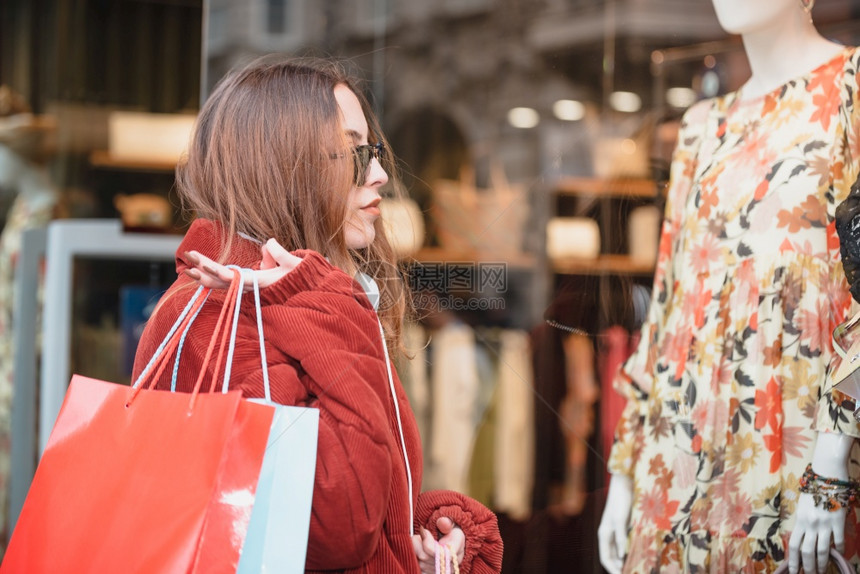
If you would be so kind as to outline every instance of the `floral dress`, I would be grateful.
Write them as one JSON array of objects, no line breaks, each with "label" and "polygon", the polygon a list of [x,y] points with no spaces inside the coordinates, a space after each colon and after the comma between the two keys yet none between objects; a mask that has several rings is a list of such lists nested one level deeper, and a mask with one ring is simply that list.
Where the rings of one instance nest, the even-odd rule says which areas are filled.
[{"label": "floral dress", "polygon": [[[835,367],[831,333],[847,317],[852,302],[841,264],[833,213],[858,175],[860,119],[856,74],[860,51],[846,47],[836,58],[758,98],[744,98],[742,91],[696,104],[685,114],[673,163],[649,317],[642,328],[641,343],[616,377],[616,388],[628,398],[609,461],[609,471],[633,477],[634,495],[625,572],[770,572],[785,559],[798,495],[798,481],[811,458],[817,430],[860,436],[860,429],[852,417],[853,404],[833,389],[829,374]],[[856,518],[850,510],[846,530],[846,555],[857,561]],[[852,461],[852,477],[860,476],[860,468]],[[856,442],[850,460],[860,459]]]},{"label": "floral dress", "polygon": [[[13,329],[14,271],[20,252],[23,233],[29,229],[43,227],[52,219],[56,196],[52,190],[40,188],[28,189],[28,193],[19,192],[11,206],[0,236],[0,558],[4,556],[10,523],[9,510],[9,484],[11,473],[11,446],[14,362]],[[41,275],[37,296],[42,303],[43,288]],[[41,316],[22,319],[34,321],[36,325],[41,325]],[[31,178],[41,183],[39,179]]]}]

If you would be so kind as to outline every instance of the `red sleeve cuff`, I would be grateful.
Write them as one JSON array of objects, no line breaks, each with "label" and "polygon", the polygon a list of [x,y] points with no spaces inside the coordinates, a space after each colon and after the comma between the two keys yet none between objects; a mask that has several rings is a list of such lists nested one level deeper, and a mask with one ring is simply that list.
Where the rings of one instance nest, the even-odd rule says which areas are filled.
[{"label": "red sleeve cuff", "polygon": [[494,513],[473,499],[452,491],[430,491],[421,494],[418,499],[415,518],[416,526],[426,528],[436,537],[440,535],[435,522],[440,518],[449,517],[465,533],[465,551],[460,570],[463,574],[493,574],[501,571],[503,550],[503,544],[498,526],[497,518]]},{"label": "red sleeve cuff", "polygon": [[297,250],[292,253],[301,258],[302,262],[275,283],[260,291],[262,305],[280,304],[297,294],[304,291],[312,291],[329,275],[336,269],[318,253],[310,250]]}]

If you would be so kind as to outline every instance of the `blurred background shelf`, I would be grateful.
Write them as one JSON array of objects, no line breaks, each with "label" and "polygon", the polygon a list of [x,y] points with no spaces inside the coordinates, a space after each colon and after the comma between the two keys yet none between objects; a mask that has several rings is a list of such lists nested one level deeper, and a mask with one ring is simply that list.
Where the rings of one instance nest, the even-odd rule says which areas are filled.
[{"label": "blurred background shelf", "polygon": [[639,275],[648,276],[654,273],[654,264],[638,262],[627,255],[605,254],[593,259],[561,258],[551,261],[552,270],[557,274],[572,275]]},{"label": "blurred background shelf", "polygon": [[528,253],[510,254],[496,254],[474,251],[457,251],[436,247],[425,247],[418,251],[413,257],[414,262],[421,264],[436,263],[462,263],[466,264],[477,263],[502,263],[517,268],[529,269],[535,266],[536,258]]},{"label": "blurred background shelf", "polygon": [[607,179],[576,177],[566,177],[558,180],[552,187],[557,195],[570,196],[632,197],[647,198],[654,198],[656,194],[656,185],[653,179]]},{"label": "blurred background shelf", "polygon": [[175,171],[176,163],[167,161],[138,160],[114,157],[107,150],[94,150],[89,157],[90,164],[94,167],[108,169],[135,171],[171,172]]}]

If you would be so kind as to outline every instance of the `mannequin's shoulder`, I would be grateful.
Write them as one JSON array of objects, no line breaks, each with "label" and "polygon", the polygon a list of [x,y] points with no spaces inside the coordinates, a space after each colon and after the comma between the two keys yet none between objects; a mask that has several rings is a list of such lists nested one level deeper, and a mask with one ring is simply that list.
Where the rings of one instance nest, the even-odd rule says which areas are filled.
[{"label": "mannequin's shoulder", "polygon": [[683,124],[693,124],[701,122],[705,120],[713,109],[718,106],[722,98],[720,97],[713,97],[700,100],[692,105],[684,112],[682,120]]},{"label": "mannequin's shoulder", "polygon": [[684,140],[689,140],[702,135],[705,129],[713,110],[719,108],[722,97],[713,97],[698,101],[689,107],[684,113],[681,119],[680,128],[680,133]]},{"label": "mannequin's shoulder", "polygon": [[857,100],[860,90],[860,49],[856,46],[850,46],[845,48],[845,63],[843,68],[842,85],[842,98],[844,102],[844,110],[851,115],[857,114],[858,109]]},{"label": "mannequin's shoulder", "polygon": [[856,73],[860,67],[860,49],[856,46],[845,46],[846,59],[846,66]]}]

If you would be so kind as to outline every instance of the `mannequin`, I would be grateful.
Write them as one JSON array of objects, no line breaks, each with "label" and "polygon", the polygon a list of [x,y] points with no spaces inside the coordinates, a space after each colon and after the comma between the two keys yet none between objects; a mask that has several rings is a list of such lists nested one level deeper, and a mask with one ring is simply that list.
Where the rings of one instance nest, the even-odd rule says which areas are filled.
[{"label": "mannequin", "polygon": [[28,229],[45,226],[52,218],[59,193],[50,179],[47,163],[53,153],[53,138],[56,126],[51,118],[31,114],[22,97],[6,86],[0,86],[0,200],[12,199],[7,213],[0,212],[0,556],[4,553],[9,525],[8,490],[10,471],[11,418],[13,387],[13,343],[12,339],[15,263],[19,256],[23,233]]},{"label": "mannequin", "polygon": [[[609,573],[649,571],[772,571],[787,558],[791,573],[824,571],[831,542],[844,551],[846,517],[855,522],[854,512],[825,510],[797,486],[808,462],[819,476],[844,480],[858,474],[848,464],[860,429],[825,375],[836,360],[828,334],[849,315],[850,297],[839,258],[832,214],[857,177],[859,105],[855,106],[857,57],[855,50],[830,42],[817,33],[809,14],[813,0],[712,0],[724,31],[741,36],[752,74],[738,92],[696,104],[686,113],[674,160],[652,302],[639,347],[619,373],[615,386],[629,399],[608,465],[612,476],[598,535],[601,563]],[[812,177],[814,169],[824,170],[821,178]]]}]

